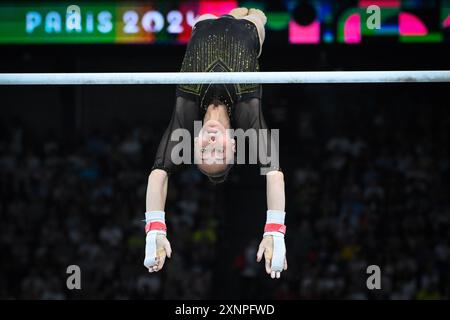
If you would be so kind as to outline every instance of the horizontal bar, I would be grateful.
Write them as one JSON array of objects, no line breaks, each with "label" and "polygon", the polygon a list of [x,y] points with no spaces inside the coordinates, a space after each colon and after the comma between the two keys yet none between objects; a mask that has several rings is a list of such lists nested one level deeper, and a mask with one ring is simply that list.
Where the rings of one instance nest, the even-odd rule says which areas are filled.
[{"label": "horizontal bar", "polygon": [[59,73],[0,73],[0,85],[113,85],[152,84],[204,84],[215,83],[219,84],[232,83],[264,83],[268,84],[283,83],[391,83],[418,82],[450,82],[450,71],[443,71],[428,71],[332,71],[310,72],[237,72],[175,73]]}]

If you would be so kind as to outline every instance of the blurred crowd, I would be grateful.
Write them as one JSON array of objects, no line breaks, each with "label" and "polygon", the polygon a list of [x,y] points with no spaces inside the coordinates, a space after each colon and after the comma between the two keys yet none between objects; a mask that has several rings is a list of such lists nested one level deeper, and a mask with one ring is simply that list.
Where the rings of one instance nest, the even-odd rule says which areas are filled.
[{"label": "blurred crowd", "polygon": [[[176,253],[166,267],[164,274],[150,275],[143,266],[145,238],[144,228],[145,196],[148,176],[152,163],[151,156],[144,157],[144,149],[149,144],[154,146],[159,137],[141,127],[107,138],[95,134],[74,146],[65,146],[54,136],[49,136],[43,141],[33,141],[22,126],[11,127],[2,137],[0,163],[1,222],[0,227],[0,244],[2,255],[0,266],[0,298],[41,299],[87,298],[91,299],[166,298],[200,299],[208,296],[211,279],[211,264],[214,257],[214,220],[204,213],[210,212],[211,202],[199,196],[205,182],[195,170],[186,170],[171,181],[167,211],[171,213],[168,220],[169,236]],[[66,287],[67,269],[71,265],[79,265],[81,272],[82,290],[69,291]],[[191,189],[179,188],[178,184],[189,184]]]},{"label": "blurred crowd", "polygon": [[[288,269],[278,281],[270,280],[255,259],[259,238],[235,246],[232,264],[224,267],[228,274],[217,274],[220,219],[217,215],[214,187],[194,168],[187,168],[171,178],[166,210],[169,235],[174,254],[161,273],[150,274],[143,268],[145,192],[154,152],[162,132],[148,127],[127,128],[106,133],[91,133],[85,138],[67,144],[55,134],[40,138],[33,136],[32,129],[18,123],[3,124],[0,140],[0,251],[0,299],[206,299],[214,296],[216,277],[233,285],[235,298],[313,299],[450,299],[450,111],[441,106],[424,107],[422,102],[404,109],[396,100],[389,106],[349,105],[338,111],[307,108],[290,108],[290,101],[277,100],[266,104],[268,122],[290,133],[281,136],[283,170],[286,176]],[[82,277],[82,290],[68,290],[66,286],[69,265],[79,265]],[[368,265],[378,265],[381,271],[381,290],[367,290]],[[400,96],[401,101],[412,101],[406,96]],[[239,183],[240,176],[235,176],[232,183]]]}]

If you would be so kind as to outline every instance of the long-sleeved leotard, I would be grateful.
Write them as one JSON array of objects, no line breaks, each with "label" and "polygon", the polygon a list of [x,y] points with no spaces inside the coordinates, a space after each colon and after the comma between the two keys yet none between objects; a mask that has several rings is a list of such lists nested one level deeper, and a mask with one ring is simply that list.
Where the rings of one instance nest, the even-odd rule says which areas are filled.
[{"label": "long-sleeved leotard", "polygon": [[[187,129],[191,135],[193,147],[194,127],[194,121],[201,121],[211,100],[217,99],[223,102],[227,107],[232,127],[236,129],[268,129],[263,116],[261,106],[261,84],[232,84],[230,85],[178,85],[176,103],[172,117],[158,148],[153,169],[162,169],[172,174],[178,166],[171,160],[171,154],[174,147],[179,141],[171,141],[171,135],[176,129],[183,128]],[[249,72],[259,72],[258,58],[260,51],[260,39],[255,25],[251,21],[235,19],[231,16],[227,15],[216,19],[209,19],[201,21],[195,25],[182,65],[181,72],[228,72],[232,71]],[[270,167],[278,170],[278,163],[267,163],[258,156],[258,162],[261,167]],[[268,150],[270,150],[270,138],[259,145]],[[279,150],[271,150],[275,153]]]}]

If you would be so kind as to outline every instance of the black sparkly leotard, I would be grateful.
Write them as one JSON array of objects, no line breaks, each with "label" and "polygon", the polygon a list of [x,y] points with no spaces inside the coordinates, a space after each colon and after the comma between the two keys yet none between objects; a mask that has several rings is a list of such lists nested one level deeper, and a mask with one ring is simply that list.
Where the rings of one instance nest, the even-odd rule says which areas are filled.
[{"label": "black sparkly leotard", "polygon": [[[256,26],[250,21],[243,19],[236,19],[228,14],[217,19],[210,19],[201,21],[194,26],[191,38],[189,42],[181,68],[181,72],[259,72],[258,56],[260,51],[260,42]],[[230,112],[233,105],[240,101],[249,99],[254,97],[261,98],[261,86],[257,84],[230,84],[226,85],[191,84],[189,85],[177,85],[177,95],[198,102],[204,112],[212,98],[217,98],[225,104]]]},{"label": "black sparkly leotard", "polygon": [[[208,105],[213,99],[217,99],[224,103],[227,107],[233,129],[267,129],[261,109],[261,84],[245,84],[211,85],[205,84],[201,85],[178,85],[176,89],[176,101],[171,120],[162,138],[157,151],[153,169],[162,169],[169,173],[173,173],[179,166],[174,164],[171,159],[171,152],[180,141],[172,141],[171,135],[176,129],[183,128],[189,130],[192,138],[192,149],[193,151],[194,121],[202,121]],[[209,19],[198,22],[194,27],[181,68],[181,72],[255,72],[259,71],[258,57],[260,52],[260,42],[256,26],[250,21],[226,15],[215,19]],[[258,158],[261,167],[272,168],[271,164],[262,165]],[[277,152],[277,150],[267,150],[270,155],[270,151]],[[266,149],[271,149],[268,142]],[[278,169],[277,165],[274,169]]]}]

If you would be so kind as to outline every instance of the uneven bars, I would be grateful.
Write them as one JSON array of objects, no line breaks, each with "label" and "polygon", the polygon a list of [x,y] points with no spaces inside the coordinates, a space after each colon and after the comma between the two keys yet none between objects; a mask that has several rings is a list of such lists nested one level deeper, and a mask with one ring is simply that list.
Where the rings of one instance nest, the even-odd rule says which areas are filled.
[{"label": "uneven bars", "polygon": [[0,73],[0,85],[103,85],[166,84],[206,84],[215,83],[219,84],[234,83],[264,83],[268,84],[283,83],[374,83],[437,82],[450,82],[450,70],[432,70],[428,71],[331,71],[309,72],[237,72],[175,73],[171,72],[165,73]]}]

